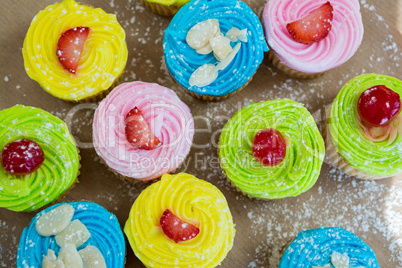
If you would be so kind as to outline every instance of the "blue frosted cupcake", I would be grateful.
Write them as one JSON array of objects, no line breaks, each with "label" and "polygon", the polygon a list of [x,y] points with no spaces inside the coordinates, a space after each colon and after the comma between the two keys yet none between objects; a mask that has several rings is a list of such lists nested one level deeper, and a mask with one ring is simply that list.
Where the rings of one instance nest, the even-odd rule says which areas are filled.
[{"label": "blue frosted cupcake", "polygon": [[63,263],[65,267],[94,267],[90,265],[96,264],[96,267],[120,268],[124,267],[125,261],[125,241],[118,221],[115,215],[109,212],[100,205],[90,202],[73,202],[71,203],[61,203],[50,207],[42,211],[35,216],[28,227],[24,229],[19,242],[17,257],[17,267],[53,267],[52,265]]},{"label": "blue frosted cupcake", "polygon": [[378,263],[374,252],[361,238],[350,232],[339,227],[334,227],[330,228],[326,228],[312,229],[299,232],[297,238],[292,241],[285,249],[279,264],[279,268],[314,267],[363,267],[378,268],[380,267]]},{"label": "blue frosted cupcake", "polygon": [[241,1],[233,0],[193,0],[179,10],[172,20],[165,33],[164,40],[164,53],[167,66],[171,74],[179,84],[185,88],[192,96],[205,100],[221,100],[233,95],[245,87],[250,81],[264,58],[264,52],[269,51],[265,39],[262,26],[257,16],[248,5]]}]

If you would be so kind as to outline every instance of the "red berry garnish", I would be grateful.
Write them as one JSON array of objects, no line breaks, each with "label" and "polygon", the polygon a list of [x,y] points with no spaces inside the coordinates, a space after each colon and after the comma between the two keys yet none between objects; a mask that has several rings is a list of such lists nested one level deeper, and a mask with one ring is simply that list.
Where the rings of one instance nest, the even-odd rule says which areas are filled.
[{"label": "red berry garnish", "polygon": [[23,175],[31,173],[38,169],[44,161],[44,153],[42,149],[39,144],[34,141],[26,139],[20,139],[7,144],[3,149],[1,156],[1,160],[3,168],[9,173],[13,175]]},{"label": "red berry garnish", "polygon": [[75,73],[78,65],[84,45],[89,33],[90,29],[87,27],[76,27],[71,29],[70,29],[63,33],[58,42],[56,54],[60,62],[63,66],[65,68],[71,73]]},{"label": "red berry garnish", "polygon": [[286,27],[291,36],[298,42],[305,44],[309,44],[320,41],[326,37],[329,33],[332,27],[333,15],[333,6],[329,3],[331,2],[327,2],[306,16],[298,20],[291,23],[288,23]]},{"label": "red berry garnish", "polygon": [[379,85],[370,88],[363,92],[360,97],[358,101],[358,112],[363,123],[368,126],[372,126],[376,127],[385,125],[398,115],[401,110],[401,100],[399,94],[395,92],[383,85]]},{"label": "red berry garnish", "polygon": [[193,225],[182,220],[175,215],[169,210],[165,210],[160,220],[160,224],[164,232],[168,237],[176,242],[176,243],[189,240],[194,238],[199,234],[199,229]]},{"label": "red berry garnish", "polygon": [[152,150],[157,148],[161,146],[162,142],[156,137],[145,120],[140,110],[136,106],[127,114],[126,121],[126,125],[125,130],[127,139],[134,147],[145,150]]},{"label": "red berry garnish", "polygon": [[254,135],[252,148],[253,156],[262,164],[268,166],[275,166],[281,163],[286,155],[286,143],[284,138],[280,132],[274,129],[267,129],[259,131],[255,136]]}]

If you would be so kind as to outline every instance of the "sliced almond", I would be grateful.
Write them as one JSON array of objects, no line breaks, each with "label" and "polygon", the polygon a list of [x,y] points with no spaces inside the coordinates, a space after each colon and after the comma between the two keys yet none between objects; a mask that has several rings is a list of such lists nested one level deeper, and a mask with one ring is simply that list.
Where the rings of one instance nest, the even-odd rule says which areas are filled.
[{"label": "sliced almond", "polygon": [[220,30],[219,25],[219,21],[216,19],[208,19],[208,20],[198,23],[191,28],[188,32],[186,37],[186,41],[189,46],[194,49],[199,49],[207,45],[210,39],[215,36]]},{"label": "sliced almond", "polygon": [[226,37],[222,36],[218,36],[210,39],[210,43],[215,56],[219,61],[226,59],[230,52],[233,50],[230,44],[230,39]]},{"label": "sliced almond", "polygon": [[61,249],[59,255],[58,260],[62,261],[65,267],[68,268],[83,268],[83,262],[77,250],[75,245],[67,243]]},{"label": "sliced almond", "polygon": [[209,85],[214,81],[215,81],[218,76],[218,72],[216,69],[215,65],[211,64],[204,64],[194,71],[194,72],[191,76],[189,82],[190,86],[204,87],[205,86]]},{"label": "sliced almond", "polygon": [[337,252],[333,252],[331,256],[331,263],[337,268],[348,268],[349,266],[349,256],[348,258],[347,254],[342,254]]},{"label": "sliced almond", "polygon": [[88,245],[88,246],[78,252],[80,255],[82,259],[84,268],[106,268],[106,263],[104,258],[102,254],[97,247],[90,245]]},{"label": "sliced almond", "polygon": [[238,43],[233,49],[233,51],[228,55],[226,59],[218,63],[216,67],[217,71],[222,70],[224,70],[233,60],[239,51],[241,47],[241,43]]},{"label": "sliced almond", "polygon": [[67,204],[62,205],[57,207],[42,215],[37,221],[35,226],[36,230],[40,235],[45,236],[49,236],[57,234],[65,229],[71,221],[74,214],[74,209],[71,205]]},{"label": "sliced almond", "polygon": [[47,256],[44,257],[42,261],[42,267],[45,268],[56,268],[55,263],[57,260],[57,258],[54,251],[50,249],[48,249],[48,251]]},{"label": "sliced almond", "polygon": [[212,52],[212,48],[209,42],[208,42],[206,46],[205,44],[205,46],[201,48],[196,50],[197,53],[204,55],[208,54]]},{"label": "sliced almond", "polygon": [[90,237],[91,235],[86,226],[79,220],[74,220],[61,232],[56,235],[55,240],[56,238],[56,243],[61,247],[62,247],[66,244],[72,244],[78,247],[85,243]]},{"label": "sliced almond", "polygon": [[239,40],[243,42],[247,42],[248,41],[247,36],[247,29],[239,30],[238,28],[234,27],[227,32],[225,36],[233,42],[237,42]]}]

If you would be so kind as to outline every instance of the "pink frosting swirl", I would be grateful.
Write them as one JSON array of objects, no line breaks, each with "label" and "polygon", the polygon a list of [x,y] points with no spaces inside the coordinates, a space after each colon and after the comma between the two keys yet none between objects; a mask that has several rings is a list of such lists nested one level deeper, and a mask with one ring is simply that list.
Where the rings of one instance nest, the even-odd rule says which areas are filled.
[{"label": "pink frosting swirl", "polygon": [[[180,166],[190,151],[194,134],[194,122],[189,107],[179,99],[175,92],[159,85],[141,82],[133,82],[123,84],[115,88],[100,104],[95,113],[93,127],[93,140],[96,152],[112,170],[124,176],[143,181],[155,179],[166,173],[170,173]],[[134,107],[138,108],[153,132],[163,144],[162,146],[150,151],[134,148],[126,139],[124,122],[129,111]]]},{"label": "pink frosting swirl", "polygon": [[263,14],[263,22],[268,43],[270,47],[284,64],[295,70],[309,74],[319,73],[324,72],[337,67],[344,63],[353,56],[362,42],[364,30],[360,10],[360,6],[358,0],[330,0],[330,2],[334,9],[333,16],[332,28],[328,36],[319,42],[308,45],[296,42],[287,31],[286,25],[307,15],[328,1],[328,0],[269,0],[265,7]]}]

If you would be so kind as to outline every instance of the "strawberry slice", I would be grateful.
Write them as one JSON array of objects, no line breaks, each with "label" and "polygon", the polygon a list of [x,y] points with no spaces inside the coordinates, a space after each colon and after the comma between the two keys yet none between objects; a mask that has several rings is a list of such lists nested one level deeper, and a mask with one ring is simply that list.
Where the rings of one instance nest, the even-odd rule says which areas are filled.
[{"label": "strawberry slice", "polygon": [[67,70],[72,73],[75,74],[81,55],[84,45],[89,33],[90,29],[87,27],[77,27],[70,29],[63,33],[58,42],[57,49],[56,53],[60,62],[63,66]]},{"label": "strawberry slice", "polygon": [[162,142],[156,137],[145,120],[140,110],[136,106],[127,114],[125,122],[126,122],[125,131],[127,139],[134,147],[145,150],[152,150],[157,148],[161,146]]},{"label": "strawberry slice", "polygon": [[298,42],[305,44],[309,44],[320,41],[326,37],[329,33],[332,27],[333,15],[333,6],[328,1],[317,9],[311,13],[304,17],[298,20],[291,23],[288,23],[286,27],[291,36]]},{"label": "strawberry slice", "polygon": [[176,243],[193,239],[197,236],[199,232],[199,228],[198,228],[193,225],[182,220],[175,215],[169,210],[165,210],[160,220],[160,224],[164,232],[169,238],[174,240]]}]

